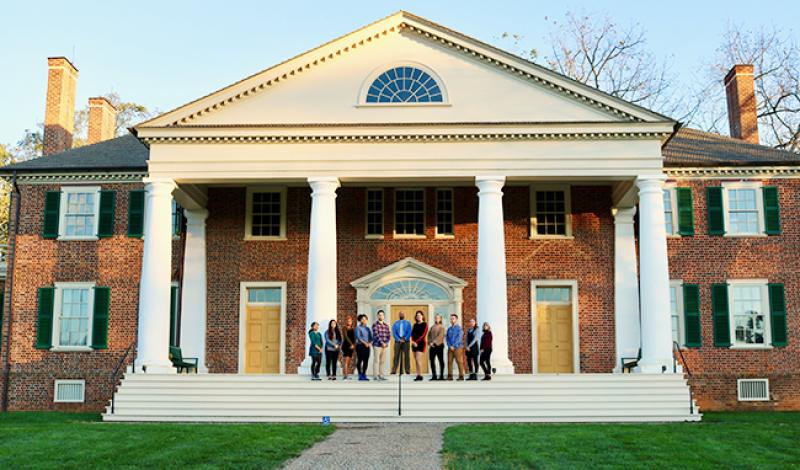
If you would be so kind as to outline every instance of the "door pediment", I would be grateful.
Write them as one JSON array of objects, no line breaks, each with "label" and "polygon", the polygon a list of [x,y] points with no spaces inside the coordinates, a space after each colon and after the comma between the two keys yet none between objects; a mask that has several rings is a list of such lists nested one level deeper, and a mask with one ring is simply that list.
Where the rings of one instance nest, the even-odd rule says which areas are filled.
[{"label": "door pediment", "polygon": [[448,294],[455,300],[459,300],[461,290],[466,286],[467,282],[446,272],[413,258],[409,257],[398,261],[383,268],[352,281],[350,285],[357,289],[358,295],[358,301],[369,301],[372,293],[381,287],[398,280],[423,280],[434,284],[448,290]]}]

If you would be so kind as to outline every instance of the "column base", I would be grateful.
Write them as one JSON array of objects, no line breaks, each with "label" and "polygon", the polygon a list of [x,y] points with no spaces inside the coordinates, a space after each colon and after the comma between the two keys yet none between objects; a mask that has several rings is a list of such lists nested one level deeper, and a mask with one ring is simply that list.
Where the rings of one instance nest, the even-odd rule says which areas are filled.
[{"label": "column base", "polygon": [[665,373],[673,373],[673,358],[668,359],[662,359],[640,360],[639,365],[636,369],[640,373],[658,374]]},{"label": "column base", "polygon": [[137,360],[136,369],[136,373],[168,374],[173,374],[177,373],[177,369],[169,363],[165,364],[158,364],[154,363],[146,364],[139,364]]},{"label": "column base", "polygon": [[310,376],[311,374],[311,358],[308,356],[306,356],[297,370],[297,374],[300,375]]},{"label": "column base", "polygon": [[513,363],[507,358],[496,358],[492,357],[491,360],[492,366],[495,371],[495,375],[511,375],[515,374]]}]

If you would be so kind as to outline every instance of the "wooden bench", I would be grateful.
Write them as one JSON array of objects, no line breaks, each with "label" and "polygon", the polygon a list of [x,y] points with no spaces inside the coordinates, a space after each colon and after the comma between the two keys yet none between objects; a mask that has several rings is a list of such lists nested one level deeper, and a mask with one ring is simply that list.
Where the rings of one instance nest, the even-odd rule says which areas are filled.
[{"label": "wooden bench", "polygon": [[195,373],[197,373],[198,365],[198,358],[183,358],[181,348],[169,346],[169,358],[173,366],[177,368],[178,373],[185,371],[189,374],[193,368]]},{"label": "wooden bench", "polygon": [[624,373],[626,372],[631,373],[633,368],[637,367],[642,355],[642,351],[639,347],[637,358],[624,358],[626,357],[621,358],[621,372]]}]

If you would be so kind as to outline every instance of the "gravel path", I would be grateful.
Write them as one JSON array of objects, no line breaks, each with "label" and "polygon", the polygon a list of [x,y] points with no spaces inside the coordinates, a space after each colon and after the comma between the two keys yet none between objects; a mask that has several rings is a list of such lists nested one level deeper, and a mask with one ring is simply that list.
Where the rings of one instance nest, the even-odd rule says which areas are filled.
[{"label": "gravel path", "polygon": [[441,449],[443,432],[447,425],[436,423],[392,423],[390,424],[338,424],[336,431],[325,440],[308,449],[299,457],[287,463],[284,468],[294,470],[328,468],[368,469],[442,469]]}]

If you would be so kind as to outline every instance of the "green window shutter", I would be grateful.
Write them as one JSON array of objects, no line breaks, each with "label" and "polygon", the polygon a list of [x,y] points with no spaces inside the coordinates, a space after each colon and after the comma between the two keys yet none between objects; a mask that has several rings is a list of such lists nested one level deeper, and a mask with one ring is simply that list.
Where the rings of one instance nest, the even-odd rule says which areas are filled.
[{"label": "green window shutter", "polygon": [[718,347],[727,347],[731,346],[729,309],[728,292],[728,284],[712,284],[712,306],[714,337],[714,345]]},{"label": "green window shutter", "polygon": [[706,187],[707,195],[708,227],[709,235],[724,235],[725,231],[724,220],[724,211],[723,206],[722,187]]},{"label": "green window shutter", "polygon": [[178,347],[177,335],[178,317],[178,286],[171,286],[170,305],[170,329],[169,338],[170,346]]},{"label": "green window shutter", "polygon": [[678,233],[683,236],[694,236],[694,213],[692,193],[692,189],[688,187],[678,187],[680,188],[675,188],[678,214]]},{"label": "green window shutter", "polygon": [[55,288],[51,287],[43,287],[38,289],[38,308],[36,349],[50,349],[52,346],[53,320],[53,316],[55,296]]},{"label": "green window shutter", "polygon": [[765,232],[768,235],[779,235],[781,231],[779,201],[778,188],[773,186],[762,187],[763,196],[764,214],[765,222],[764,220]]},{"label": "green window shutter", "polygon": [[772,342],[773,346],[785,346],[788,344],[787,329],[787,320],[784,288],[783,284],[769,284],[768,287],[772,337]]},{"label": "green window shutter", "polygon": [[94,304],[92,326],[92,340],[91,347],[94,349],[108,349],[108,328],[110,300],[110,288],[106,287],[94,287]]},{"label": "green window shutter", "polygon": [[98,232],[98,237],[103,238],[112,237],[114,233],[115,217],[115,191],[104,191],[100,191],[99,215]]},{"label": "green window shutter", "polygon": [[43,230],[43,238],[48,239],[54,239],[58,237],[59,233],[60,203],[61,195],[60,191],[48,191],[45,195]]},{"label": "green window shutter", "polygon": [[128,222],[128,236],[139,238],[143,236],[144,226],[145,190],[135,190],[130,192],[129,199]]},{"label": "green window shutter", "polygon": [[690,347],[701,347],[701,322],[700,309],[699,286],[694,284],[683,284],[683,297],[685,336],[685,346]]}]

